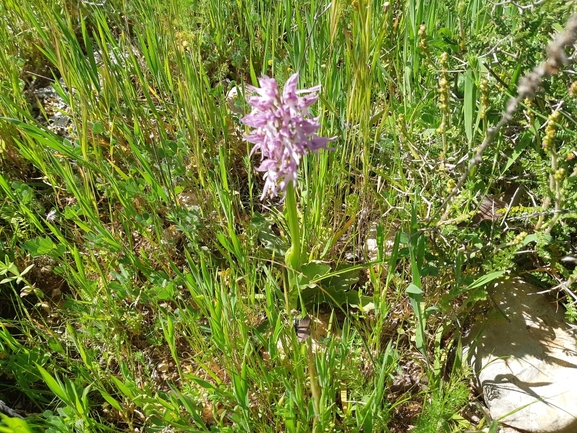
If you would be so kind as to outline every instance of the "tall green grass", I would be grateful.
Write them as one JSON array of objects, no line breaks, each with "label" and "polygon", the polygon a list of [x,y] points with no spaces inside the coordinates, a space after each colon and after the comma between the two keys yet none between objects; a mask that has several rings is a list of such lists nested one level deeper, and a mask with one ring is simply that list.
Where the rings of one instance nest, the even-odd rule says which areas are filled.
[{"label": "tall green grass", "polygon": [[[521,257],[536,267],[553,256],[551,272],[565,272],[554,252],[570,253],[572,212],[553,222],[552,236],[535,226],[544,198],[551,196],[549,162],[541,147],[543,120],[563,100],[557,155],[570,154],[574,128],[566,75],[554,79],[531,107],[511,120],[511,129],[498,137],[458,196],[449,203],[449,219],[440,219],[442,202],[516,87],[518,78],[542,59],[549,32],[560,29],[574,7],[556,2],[522,11],[512,3],[493,6],[482,2],[400,1],[267,2],[149,1],[64,2],[7,0],[0,5],[0,235],[0,294],[3,302],[0,338],[4,401],[28,416],[26,423],[37,431],[402,431],[411,423],[421,431],[454,431],[478,427],[457,414],[466,403],[463,368],[444,365],[459,343],[452,324],[483,296],[483,283],[519,265],[519,250],[540,249]],[[305,158],[300,174],[298,204],[307,266],[300,280],[307,314],[326,318],[324,337],[300,343],[293,330],[293,313],[285,309],[284,253],[290,242],[279,201],[259,201],[262,182],[237,113],[230,111],[230,103],[247,112],[246,102],[228,99],[232,88],[241,94],[264,73],[282,83],[298,69],[302,87],[323,84],[319,102],[312,108],[323,124],[321,135],[338,137],[334,150]],[[502,194],[514,180],[528,192],[513,216],[524,217],[525,225],[469,224],[484,194]],[[562,201],[567,210],[575,203],[572,159],[566,158]],[[70,120],[64,132],[49,125],[56,109]],[[63,103],[40,100],[38,89],[52,87]],[[439,108],[441,77],[447,76],[449,105]],[[376,258],[368,255],[364,244],[373,231],[377,244]],[[5,421],[1,431],[17,431],[16,421]],[[411,375],[410,386],[396,385]]]}]

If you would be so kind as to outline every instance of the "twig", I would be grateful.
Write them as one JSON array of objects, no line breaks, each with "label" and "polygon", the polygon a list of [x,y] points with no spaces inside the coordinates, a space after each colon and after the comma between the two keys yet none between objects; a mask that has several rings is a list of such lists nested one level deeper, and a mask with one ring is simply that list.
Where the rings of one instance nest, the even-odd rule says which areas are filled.
[{"label": "twig", "polygon": [[577,275],[571,275],[567,280],[556,286],[546,290],[535,293],[538,294],[543,294],[552,292],[556,290],[562,290],[571,297],[572,297],[575,302],[577,302],[577,295],[571,290],[571,286],[577,281]]},{"label": "twig", "polygon": [[10,417],[24,419],[24,418],[8,406],[1,400],[0,401],[0,413],[4,414]]}]

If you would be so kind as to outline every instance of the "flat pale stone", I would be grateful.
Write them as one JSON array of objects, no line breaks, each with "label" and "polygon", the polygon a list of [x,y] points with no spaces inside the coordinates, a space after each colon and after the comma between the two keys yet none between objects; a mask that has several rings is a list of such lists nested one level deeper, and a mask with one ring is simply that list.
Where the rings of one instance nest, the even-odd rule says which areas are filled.
[{"label": "flat pale stone", "polygon": [[535,293],[540,290],[518,278],[496,283],[489,291],[498,308],[492,305],[486,316],[476,318],[477,322],[465,339],[465,356],[471,365],[487,406],[493,419],[502,423],[506,431],[520,431],[530,433],[577,433],[577,334],[574,327],[565,321],[564,310],[544,295]]}]

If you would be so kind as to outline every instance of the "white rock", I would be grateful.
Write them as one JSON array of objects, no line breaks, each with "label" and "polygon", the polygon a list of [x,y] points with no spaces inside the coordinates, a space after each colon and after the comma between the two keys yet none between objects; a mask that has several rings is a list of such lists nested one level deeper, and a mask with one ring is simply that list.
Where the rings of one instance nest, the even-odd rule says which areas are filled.
[{"label": "white rock", "polygon": [[504,432],[522,431],[529,433],[577,433],[577,334],[574,328],[566,322],[563,309],[544,295],[536,294],[537,288],[519,279],[513,279],[495,284],[489,292],[499,308],[493,307],[473,328],[465,340],[466,353],[492,417],[505,427]]}]

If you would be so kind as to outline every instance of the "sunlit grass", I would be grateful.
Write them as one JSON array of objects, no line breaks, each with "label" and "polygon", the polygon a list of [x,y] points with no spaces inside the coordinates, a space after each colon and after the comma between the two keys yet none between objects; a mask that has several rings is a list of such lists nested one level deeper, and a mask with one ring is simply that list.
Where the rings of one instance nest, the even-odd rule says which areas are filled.
[{"label": "sunlit grass", "polygon": [[[153,1],[59,2],[2,2],[0,14],[0,273],[3,317],[0,332],[3,401],[25,415],[32,429],[56,431],[404,431],[412,424],[420,431],[456,431],[480,428],[457,414],[466,403],[466,369],[461,367],[459,334],[454,325],[484,296],[482,283],[505,270],[514,272],[521,260],[530,268],[549,263],[551,275],[571,276],[559,264],[560,251],[567,255],[574,235],[568,212],[560,220],[538,215],[547,199],[570,210],[576,199],[571,158],[574,125],[568,77],[561,74],[497,138],[458,195],[448,203],[448,219],[440,207],[523,75],[543,59],[549,32],[560,30],[574,7],[557,2],[522,12],[514,4],[490,5],[476,1],[448,5],[438,1],[268,2]],[[297,200],[306,263],[299,277],[300,306],[313,318],[313,340],[299,341],[292,324],[303,315],[286,308],[287,275],[284,254],[291,243],[280,200],[259,201],[263,183],[239,118],[249,109],[242,95],[264,73],[283,83],[298,69],[301,88],[322,84],[319,101],[312,109],[322,124],[320,136],[338,136],[334,151],[307,156],[301,167]],[[514,182],[526,191],[511,216],[527,216],[522,225],[471,224],[484,195],[503,195]],[[552,163],[541,147],[544,121],[562,100],[554,169],[563,168],[556,191],[550,185]],[[540,251],[518,258],[517,252],[533,241]],[[44,98],[45,87],[57,93]]]}]

